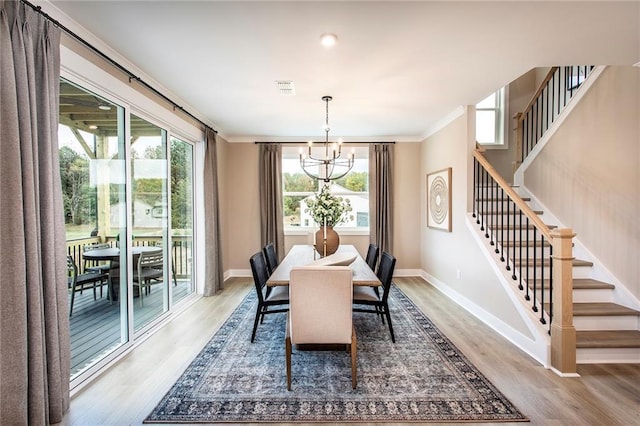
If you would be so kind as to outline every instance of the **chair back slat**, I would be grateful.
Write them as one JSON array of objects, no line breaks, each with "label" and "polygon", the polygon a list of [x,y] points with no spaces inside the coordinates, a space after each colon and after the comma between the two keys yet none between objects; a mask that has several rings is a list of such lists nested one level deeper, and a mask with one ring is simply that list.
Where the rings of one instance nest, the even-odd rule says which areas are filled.
[{"label": "chair back slat", "polygon": [[251,256],[250,260],[250,264],[254,281],[254,283],[259,300],[260,303],[262,303],[264,299],[263,291],[267,281],[269,277],[266,261],[264,255],[262,251],[260,251]]},{"label": "chair back slat", "polygon": [[270,276],[279,264],[279,260],[273,243],[268,243],[263,249],[263,253],[265,257],[267,269]]},{"label": "chair back slat", "polygon": [[379,254],[379,249],[377,245],[373,244],[369,244],[369,245],[365,260],[368,265],[371,269],[375,271],[375,269]]},{"label": "chair back slat", "polygon": [[394,269],[395,269],[396,259],[395,257],[386,252],[383,252],[380,259],[380,263],[378,268],[377,275],[382,284],[383,288],[383,295],[382,300],[386,303],[389,293],[391,287]]}]

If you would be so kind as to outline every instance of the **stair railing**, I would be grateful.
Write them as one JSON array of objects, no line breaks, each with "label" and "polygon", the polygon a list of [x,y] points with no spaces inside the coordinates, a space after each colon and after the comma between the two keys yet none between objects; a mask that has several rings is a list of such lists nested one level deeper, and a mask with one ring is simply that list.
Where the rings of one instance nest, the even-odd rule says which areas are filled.
[{"label": "stair railing", "polygon": [[575,235],[571,229],[551,229],[540,218],[500,175],[484,156],[482,147],[473,151],[474,159],[474,203],[473,216],[490,245],[505,267],[527,303],[538,319],[547,329],[551,337],[551,366],[563,374],[576,374],[576,350],[575,329],[573,325],[572,272],[572,239]]},{"label": "stair railing", "polygon": [[516,150],[514,166],[514,172],[533,149],[547,130],[555,121],[589,74],[595,67],[591,65],[585,66],[576,66],[552,67],[549,71],[523,112],[516,114],[514,118],[516,122]]}]

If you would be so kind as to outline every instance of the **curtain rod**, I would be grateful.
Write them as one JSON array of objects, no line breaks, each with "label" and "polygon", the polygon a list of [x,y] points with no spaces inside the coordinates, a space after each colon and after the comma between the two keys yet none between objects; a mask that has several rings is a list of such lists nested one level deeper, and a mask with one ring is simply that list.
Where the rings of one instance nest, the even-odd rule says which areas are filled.
[{"label": "curtain rod", "polygon": [[[375,141],[371,142],[361,141],[345,141],[341,142],[345,145],[354,144],[395,144],[395,141]],[[308,141],[301,142],[289,141],[284,142],[266,141],[255,141],[254,144],[293,144],[300,145],[304,144],[304,145],[308,144]],[[324,142],[313,142],[317,145],[324,144]],[[335,142],[330,142],[331,144]]]},{"label": "curtain rod", "polygon": [[29,7],[41,15],[86,47],[95,53],[128,76],[130,84],[133,79],[159,97],[163,99],[171,105],[175,111],[176,108],[200,124],[206,129],[210,129],[217,134],[218,132],[181,106],[133,73],[100,50],[62,24],[42,10],[42,6],[36,6],[26,0],[19,0],[25,5]]}]

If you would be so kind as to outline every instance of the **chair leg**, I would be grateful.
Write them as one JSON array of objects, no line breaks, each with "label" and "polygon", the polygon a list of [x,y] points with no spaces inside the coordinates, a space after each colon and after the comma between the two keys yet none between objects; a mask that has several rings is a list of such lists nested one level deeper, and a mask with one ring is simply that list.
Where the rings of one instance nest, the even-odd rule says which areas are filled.
[{"label": "chair leg", "polygon": [[352,388],[356,390],[357,384],[357,339],[355,331],[355,326],[352,330],[351,349],[351,358],[352,380]]},{"label": "chair leg", "polygon": [[287,386],[287,390],[291,392],[291,357],[292,347],[289,330],[289,323],[287,320],[286,332],[285,343],[286,365]]},{"label": "chair leg", "polygon": [[391,336],[392,342],[395,343],[395,338],[393,330],[391,318],[388,306],[385,306],[384,309],[385,315],[386,313],[387,321],[388,323]]},{"label": "chair leg", "polygon": [[70,310],[69,315],[71,318],[72,314],[74,301],[76,290],[75,292],[75,287],[76,286],[72,287],[71,299],[70,304]]},{"label": "chair leg", "polygon": [[261,307],[262,306],[258,305],[255,317],[253,330],[252,333],[251,339],[251,343],[253,343],[255,338],[256,333],[260,317],[261,317]]}]

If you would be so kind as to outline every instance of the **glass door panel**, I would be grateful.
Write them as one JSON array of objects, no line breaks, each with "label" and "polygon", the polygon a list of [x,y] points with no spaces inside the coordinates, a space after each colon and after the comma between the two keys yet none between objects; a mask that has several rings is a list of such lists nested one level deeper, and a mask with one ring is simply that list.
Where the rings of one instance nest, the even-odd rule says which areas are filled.
[{"label": "glass door panel", "polygon": [[118,248],[118,236],[126,230],[126,184],[124,122],[124,109],[96,95],[61,78],[60,85],[60,109],[58,133],[60,169],[64,205],[67,254],[75,265],[79,276],[95,278],[89,288],[69,285],[71,360],[71,374],[73,379],[89,369],[94,363],[129,341],[127,315],[127,285],[119,286],[121,281],[126,283],[126,247]]},{"label": "glass door panel", "polygon": [[194,292],[192,248],[193,248],[193,146],[179,139],[171,138],[171,222],[172,278],[172,303],[174,304],[185,297]]},{"label": "glass door panel", "polygon": [[[167,243],[168,229],[168,193],[167,138],[165,130],[131,113],[130,119],[132,176],[132,243],[133,275],[132,279],[134,323],[134,331],[137,332],[169,310],[169,264],[168,260],[171,250]],[[161,255],[158,263],[154,255]]]}]

